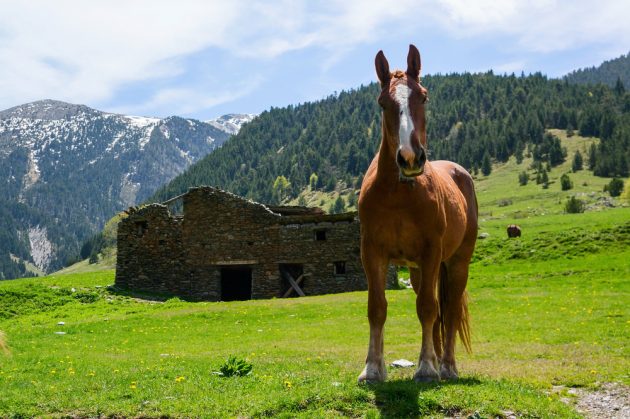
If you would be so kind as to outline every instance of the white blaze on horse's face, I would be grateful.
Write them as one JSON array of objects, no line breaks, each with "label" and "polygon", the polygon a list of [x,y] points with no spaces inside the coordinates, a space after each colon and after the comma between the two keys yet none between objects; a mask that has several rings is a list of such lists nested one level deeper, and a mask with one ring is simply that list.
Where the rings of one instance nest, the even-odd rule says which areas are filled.
[{"label": "white blaze on horse's face", "polygon": [[413,148],[411,142],[411,135],[414,129],[414,124],[411,115],[409,104],[409,100],[411,93],[411,89],[405,84],[401,83],[396,86],[394,97],[399,106],[399,114],[400,118],[399,127],[399,144],[402,148],[402,150],[407,150],[413,153]]}]

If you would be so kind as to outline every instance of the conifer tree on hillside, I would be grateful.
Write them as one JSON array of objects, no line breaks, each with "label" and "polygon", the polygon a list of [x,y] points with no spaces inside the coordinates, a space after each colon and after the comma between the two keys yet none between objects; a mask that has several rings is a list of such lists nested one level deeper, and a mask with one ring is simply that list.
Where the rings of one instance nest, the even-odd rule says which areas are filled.
[{"label": "conifer tree on hillside", "polygon": [[583,169],[583,158],[579,150],[577,150],[574,155],[573,161],[572,164],[572,172],[576,172]]},{"label": "conifer tree on hillside", "polygon": [[491,171],[492,171],[492,167],[489,153],[487,152],[483,155],[481,171],[482,169],[482,174],[486,176],[490,175]]}]

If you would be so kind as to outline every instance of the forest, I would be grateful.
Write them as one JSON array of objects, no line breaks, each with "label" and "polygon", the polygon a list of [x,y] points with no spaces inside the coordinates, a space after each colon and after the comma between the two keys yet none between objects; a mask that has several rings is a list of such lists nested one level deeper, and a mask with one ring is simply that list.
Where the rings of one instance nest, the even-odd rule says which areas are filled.
[{"label": "forest", "polygon": [[[602,84],[590,85],[571,83],[567,80],[550,79],[539,73],[528,75],[497,75],[491,72],[472,74],[429,75],[423,78],[421,83],[430,91],[427,107],[427,134],[430,159],[446,159],[456,161],[473,173],[483,169],[487,172],[490,161],[503,162],[513,155],[518,159],[531,152],[535,159],[554,165],[565,159],[558,140],[545,135],[545,129],[556,128],[600,138],[599,146],[589,151],[587,167],[600,177],[627,176],[630,156],[630,96],[621,80],[612,87]],[[149,201],[160,202],[185,192],[191,186],[212,185],[261,202],[277,203],[296,197],[308,184],[329,191],[342,186],[358,188],[364,172],[380,144],[380,110],[376,100],[379,90],[378,84],[373,83],[353,90],[334,94],[320,101],[282,108],[272,108],[245,126],[220,149],[210,154],[160,189]]]}]

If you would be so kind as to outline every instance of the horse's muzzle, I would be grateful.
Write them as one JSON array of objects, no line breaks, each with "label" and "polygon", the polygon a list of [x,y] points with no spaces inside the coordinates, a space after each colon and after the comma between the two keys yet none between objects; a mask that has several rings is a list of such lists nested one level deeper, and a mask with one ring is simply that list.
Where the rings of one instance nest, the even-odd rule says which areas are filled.
[{"label": "horse's muzzle", "polygon": [[423,173],[425,164],[427,159],[425,150],[422,146],[413,150],[405,149],[401,146],[397,151],[396,160],[398,166],[402,177],[411,178],[419,176]]}]

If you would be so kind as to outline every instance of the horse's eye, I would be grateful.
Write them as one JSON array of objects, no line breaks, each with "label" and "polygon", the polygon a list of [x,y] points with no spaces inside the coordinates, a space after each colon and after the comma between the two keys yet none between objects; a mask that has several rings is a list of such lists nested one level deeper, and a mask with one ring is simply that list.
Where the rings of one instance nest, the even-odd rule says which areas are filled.
[{"label": "horse's eye", "polygon": [[402,110],[399,112],[400,116],[404,115],[403,114],[403,111]]}]

